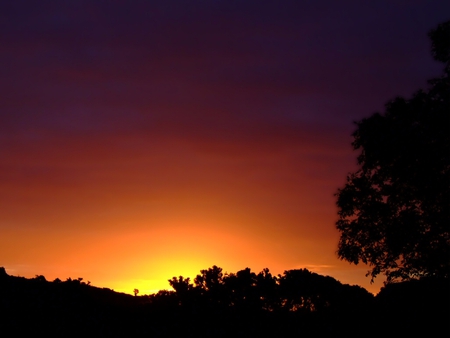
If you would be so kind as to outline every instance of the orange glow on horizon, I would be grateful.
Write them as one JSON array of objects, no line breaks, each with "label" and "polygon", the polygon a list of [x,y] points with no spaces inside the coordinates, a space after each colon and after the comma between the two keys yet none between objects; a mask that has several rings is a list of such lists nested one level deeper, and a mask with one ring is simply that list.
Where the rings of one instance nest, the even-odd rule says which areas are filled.
[{"label": "orange glow on horizon", "polygon": [[[153,293],[163,289],[171,289],[168,280],[175,276],[190,277],[192,282],[200,270],[216,265],[222,267],[225,272],[236,272],[248,266],[256,273],[267,267],[276,275],[291,269],[305,268],[323,275],[330,275],[346,283],[354,283],[351,276],[360,280],[360,285],[364,285],[370,292],[377,293],[381,285],[378,281],[373,285],[364,280],[362,270],[349,267],[347,263],[332,265],[308,263],[317,261],[317,252],[304,253],[302,263],[292,259],[287,266],[284,262],[292,255],[290,251],[283,251],[267,242],[252,238],[243,231],[238,232],[237,227],[231,229],[229,224],[217,223],[213,226],[206,220],[199,219],[189,222],[174,219],[157,222],[159,226],[150,231],[146,222],[134,223],[134,232],[126,230],[131,226],[130,222],[116,227],[122,229],[106,234],[95,231],[83,242],[76,236],[59,247],[60,255],[55,256],[50,253],[44,257],[46,262],[53,262],[52,266],[38,262],[39,271],[30,271],[24,266],[6,265],[7,273],[32,277],[36,274],[43,274],[48,280],[83,277],[85,282],[90,281],[92,285],[111,288],[116,291],[131,294],[135,288],[139,289],[141,295]],[[306,250],[312,250],[305,241]],[[36,245],[29,242],[30,246]],[[55,251],[55,247],[49,249]],[[7,268],[13,266],[12,270]],[[83,243],[78,245],[73,243]]]},{"label": "orange glow on horizon", "polygon": [[[0,201],[4,207],[2,236],[0,240],[1,263],[10,274],[31,277],[42,274],[49,280],[81,277],[95,285],[131,294],[136,287],[144,295],[160,289],[169,289],[168,279],[180,275],[194,279],[200,270],[217,264],[226,272],[236,272],[247,267],[256,272],[268,267],[275,276],[287,270],[305,267],[322,274],[328,274],[346,283],[358,283],[375,293],[380,285],[371,285],[364,276],[365,270],[339,261],[334,253],[339,236],[333,225],[335,218],[333,191],[336,181],[343,180],[348,165],[332,167],[323,158],[340,157],[344,151],[335,145],[316,145],[311,149],[302,145],[296,154],[289,146],[281,153],[260,150],[248,157],[235,153],[236,146],[232,145],[230,153],[207,151],[196,143],[185,143],[158,139],[158,151],[137,148],[142,139],[135,135],[122,135],[111,141],[130,145],[121,151],[110,153],[104,140],[83,152],[84,144],[78,145],[63,138],[62,143],[42,141],[41,148],[46,150],[41,157],[27,153],[29,149],[8,158],[10,167],[26,168],[26,180],[11,172],[11,180],[3,186],[8,193],[0,196]],[[301,160],[291,160],[293,156],[311,158],[306,166]],[[61,143],[73,147],[75,152],[66,153]],[[153,141],[142,135],[147,143]]]}]

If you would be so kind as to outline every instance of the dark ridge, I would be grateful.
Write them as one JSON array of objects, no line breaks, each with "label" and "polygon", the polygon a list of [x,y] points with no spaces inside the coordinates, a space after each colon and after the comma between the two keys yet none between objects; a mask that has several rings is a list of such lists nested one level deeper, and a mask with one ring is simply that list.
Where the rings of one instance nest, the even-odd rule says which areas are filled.
[{"label": "dark ridge", "polygon": [[362,332],[370,332],[369,336],[380,335],[386,332],[411,335],[421,333],[429,335],[450,333],[448,322],[450,315],[450,284],[448,279],[426,279],[386,285],[376,297],[360,287],[343,284],[331,277],[318,275],[305,269],[285,271],[283,275],[273,276],[267,268],[256,274],[248,268],[234,273],[223,273],[221,268],[214,266],[199,273],[192,284],[189,278],[175,277],[168,281],[175,291],[163,290],[153,295],[133,296],[89,285],[82,278],[48,281],[41,275],[30,279],[8,275],[4,268],[0,268],[0,307],[2,328],[6,332],[14,332],[15,336],[43,334],[47,336],[64,336],[135,337],[139,336],[162,337],[225,337],[314,336],[359,337]]}]

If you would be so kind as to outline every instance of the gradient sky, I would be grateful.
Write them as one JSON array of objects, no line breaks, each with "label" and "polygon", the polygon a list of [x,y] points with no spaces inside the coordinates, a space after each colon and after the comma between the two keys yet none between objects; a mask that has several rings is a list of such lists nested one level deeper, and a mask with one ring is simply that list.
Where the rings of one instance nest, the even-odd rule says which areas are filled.
[{"label": "gradient sky", "polygon": [[200,270],[216,265],[231,273],[249,267],[257,273],[267,266],[274,274],[302,267],[378,292],[383,278],[371,285],[366,266],[353,266],[336,258],[339,234],[333,225],[337,219],[334,193],[344,185],[347,173],[356,169],[356,154],[351,147],[353,122],[369,116],[397,95],[408,96],[442,72],[442,65],[432,60],[427,32],[450,17],[450,2],[425,0],[329,1],[137,1],[29,1],[0,1],[0,263],[9,274],[30,277],[43,274],[48,280],[82,277],[95,285],[129,293],[136,287],[143,294],[169,288],[168,279],[179,275],[194,277]]}]

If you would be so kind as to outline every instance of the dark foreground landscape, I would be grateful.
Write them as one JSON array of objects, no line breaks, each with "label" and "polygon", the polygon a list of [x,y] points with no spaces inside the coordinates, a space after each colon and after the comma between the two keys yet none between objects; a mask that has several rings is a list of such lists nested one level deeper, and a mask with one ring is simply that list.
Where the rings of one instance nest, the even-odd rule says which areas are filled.
[{"label": "dark foreground landscape", "polygon": [[182,277],[174,278],[168,282],[176,291],[161,291],[154,295],[133,296],[89,285],[82,278],[47,281],[43,275],[30,279],[8,275],[4,268],[0,268],[0,303],[2,331],[9,332],[14,336],[34,336],[43,334],[47,336],[148,337],[302,337],[325,336],[333,337],[416,336],[447,336],[450,332],[450,284],[448,279],[426,279],[387,284],[376,297],[359,286],[345,285],[331,277],[318,275],[305,269],[285,271],[283,275],[274,276],[266,269],[257,274],[248,269],[228,274],[222,273],[222,269],[215,266],[199,273],[193,282]]}]

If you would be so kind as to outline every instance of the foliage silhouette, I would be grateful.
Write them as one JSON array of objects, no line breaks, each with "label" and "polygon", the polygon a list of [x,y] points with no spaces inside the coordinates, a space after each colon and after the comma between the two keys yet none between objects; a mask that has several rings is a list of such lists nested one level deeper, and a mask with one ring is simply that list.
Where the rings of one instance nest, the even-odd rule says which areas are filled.
[{"label": "foliage silhouette", "polygon": [[429,33],[432,43],[432,52],[435,59],[445,63],[444,73],[442,77],[430,81],[431,89],[417,91],[410,100],[398,97],[386,104],[385,114],[377,113],[356,123],[357,129],[353,134],[354,140],[352,144],[355,150],[360,150],[358,160],[359,170],[348,175],[346,185],[336,193],[339,219],[335,225],[341,234],[337,253],[340,258],[355,264],[362,262],[372,267],[368,274],[373,279],[382,272],[389,281],[404,280],[426,276],[450,277],[450,138],[450,20]]},{"label": "foliage silhouette", "polygon": [[400,283],[389,283],[382,288],[376,298],[376,308],[379,314],[379,321],[384,327],[388,327],[391,334],[401,336],[431,336],[435,337],[443,335],[448,337],[449,331],[448,320],[450,317],[450,288],[449,281],[445,279],[429,278],[423,278],[420,280],[411,280]]},{"label": "foliage silhouette", "polygon": [[205,276],[215,276],[214,287],[206,289],[204,283],[192,284],[188,278],[175,277],[169,281],[176,291],[162,290],[155,294],[147,296],[136,296],[121,294],[105,288],[99,288],[80,282],[79,278],[56,282],[47,282],[45,278],[31,279],[10,276],[0,267],[0,325],[19,336],[42,334],[49,336],[62,336],[143,337],[189,337],[201,335],[207,337],[330,336],[358,337],[369,328],[374,336],[384,334],[389,326],[392,332],[413,334],[421,330],[435,335],[448,333],[447,319],[450,314],[448,301],[449,293],[448,284],[438,280],[427,280],[387,285],[376,298],[362,288],[343,284],[331,277],[318,275],[305,269],[285,271],[282,275],[274,276],[266,269],[257,274],[247,268],[235,273],[223,273],[221,268],[215,267],[201,271],[199,281]]},{"label": "foliage silhouette", "polygon": [[232,309],[242,311],[293,312],[299,311],[306,312],[321,311],[352,306],[357,307],[369,303],[373,297],[364,289],[357,286],[343,285],[332,277],[319,275],[305,269],[285,271],[283,275],[273,276],[267,268],[257,274],[247,268],[236,273],[223,273],[221,268],[215,266],[202,271],[195,279],[195,284],[190,284],[190,278],[174,277],[168,282],[174,289],[176,293],[167,293],[160,295],[173,299],[174,295],[177,300],[174,304],[187,306],[189,304],[217,310]]},{"label": "foliage silhouette", "polygon": [[436,29],[432,30],[429,34],[429,36],[432,42],[432,54],[435,60],[446,63],[448,67],[450,58],[450,25],[448,21],[438,25]]},{"label": "foliage silhouette", "polygon": [[214,266],[210,268],[205,270],[200,270],[201,274],[197,275],[194,281],[196,287],[201,289],[207,292],[211,292],[216,290],[220,288],[223,283],[223,277],[222,268],[218,267],[214,265]]}]

